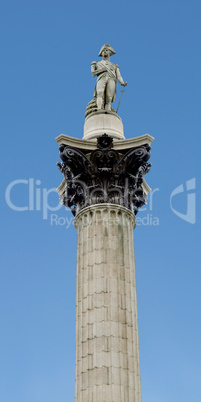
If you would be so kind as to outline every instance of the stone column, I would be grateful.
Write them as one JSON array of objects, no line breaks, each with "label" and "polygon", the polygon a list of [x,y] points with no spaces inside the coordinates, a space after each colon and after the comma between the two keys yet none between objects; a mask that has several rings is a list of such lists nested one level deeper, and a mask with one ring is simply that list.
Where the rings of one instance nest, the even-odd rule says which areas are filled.
[{"label": "stone column", "polygon": [[128,209],[123,206],[107,203],[89,206],[83,209],[76,215],[75,224],[77,231],[77,285],[76,308],[76,364],[75,387],[75,402],[141,402],[139,350],[136,290],[133,231],[136,220],[134,214]]},{"label": "stone column", "polygon": [[70,209],[75,217],[75,226],[78,234],[77,249],[76,351],[75,402],[141,402],[139,353],[136,291],[133,230],[136,222],[135,216],[139,208],[146,203],[149,188],[144,179],[151,166],[149,161],[152,137],[147,135],[127,140],[116,139],[118,129],[114,131],[114,138],[106,133],[101,136],[101,124],[109,130],[110,117],[101,117],[98,113],[96,121],[100,131],[95,132],[97,139],[93,139],[93,131],[87,122],[85,129],[85,133],[90,140],[86,139],[80,140],[62,135],[58,137],[60,155],[62,162],[58,162],[58,166],[65,178],[58,189],[61,202]]}]

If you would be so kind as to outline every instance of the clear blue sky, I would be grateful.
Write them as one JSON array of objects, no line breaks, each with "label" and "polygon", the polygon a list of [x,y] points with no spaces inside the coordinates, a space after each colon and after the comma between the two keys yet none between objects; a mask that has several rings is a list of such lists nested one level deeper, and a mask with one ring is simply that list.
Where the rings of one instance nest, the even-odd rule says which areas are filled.
[{"label": "clear blue sky", "polygon": [[[152,150],[152,168],[146,179],[154,191],[153,203],[138,215],[142,224],[135,229],[135,243],[142,391],[143,402],[200,402],[201,354],[200,342],[201,330],[200,210],[201,82],[201,3],[197,0],[184,0],[76,1],[2,1],[0,6],[1,54],[1,99],[0,114],[1,136],[1,195],[2,259],[0,280],[0,402],[74,402],[76,252],[76,232],[72,224],[70,212],[62,208],[57,211],[46,211],[46,196],[50,206],[55,207],[59,201],[56,192],[46,193],[59,185],[63,178],[56,166],[59,156],[57,144],[54,138],[61,133],[82,138],[85,106],[92,98],[95,81],[90,72],[90,62],[96,59],[102,44],[109,41],[117,53],[111,60],[119,64],[122,76],[128,83],[119,111],[124,124],[125,136],[129,138],[148,133],[155,137]],[[159,225],[151,225],[151,216],[158,219]],[[29,210],[15,211],[16,207],[27,207],[29,202]],[[56,214],[58,221],[51,221],[52,214]],[[170,194],[175,212],[170,207]],[[118,85],[117,104],[121,89]],[[69,224],[61,225],[67,217]],[[8,205],[8,198],[16,206]],[[7,203],[4,197],[7,188]],[[37,206],[31,201],[37,199]]]}]

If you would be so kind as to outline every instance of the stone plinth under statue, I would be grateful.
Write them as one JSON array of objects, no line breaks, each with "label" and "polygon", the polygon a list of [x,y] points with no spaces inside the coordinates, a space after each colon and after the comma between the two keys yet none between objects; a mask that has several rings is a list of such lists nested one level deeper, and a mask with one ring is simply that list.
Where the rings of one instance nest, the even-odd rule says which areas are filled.
[{"label": "stone plinth under statue", "polygon": [[94,139],[96,140],[98,136],[100,136],[106,133],[116,139],[125,139],[124,134],[123,126],[121,118],[116,113],[110,112],[96,112],[92,113],[85,119],[83,140],[84,139]]}]

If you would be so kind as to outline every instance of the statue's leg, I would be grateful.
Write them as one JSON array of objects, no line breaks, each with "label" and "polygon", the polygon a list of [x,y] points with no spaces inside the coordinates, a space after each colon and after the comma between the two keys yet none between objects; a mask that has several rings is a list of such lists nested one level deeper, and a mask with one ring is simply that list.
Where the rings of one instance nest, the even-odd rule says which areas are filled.
[{"label": "statue's leg", "polygon": [[113,79],[109,79],[107,83],[106,90],[106,101],[105,110],[110,111],[111,111],[111,103],[115,93],[115,80]]},{"label": "statue's leg", "polygon": [[100,96],[98,96],[97,99],[97,106],[98,110],[104,109],[103,108],[103,98]]},{"label": "statue's leg", "polygon": [[103,105],[104,93],[106,84],[106,80],[103,78],[101,79],[97,82],[96,88],[97,96],[96,103],[97,101],[97,106],[98,110],[104,109],[103,108],[104,106]]}]

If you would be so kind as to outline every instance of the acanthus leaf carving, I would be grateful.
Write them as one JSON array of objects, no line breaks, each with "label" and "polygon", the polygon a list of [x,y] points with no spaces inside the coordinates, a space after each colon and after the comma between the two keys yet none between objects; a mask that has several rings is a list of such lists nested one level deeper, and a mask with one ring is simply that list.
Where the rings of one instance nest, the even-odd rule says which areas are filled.
[{"label": "acanthus leaf carving", "polygon": [[150,146],[147,144],[143,146],[130,149],[125,155],[113,149],[113,140],[111,136],[104,135],[98,138],[97,147],[98,148],[86,155],[79,149],[63,145],[60,146],[60,156],[63,162],[57,164],[59,169],[64,176],[66,183],[66,188],[61,197],[61,202],[67,207],[69,207],[74,215],[87,206],[99,203],[112,203],[122,205],[128,208],[136,214],[138,212],[138,208],[145,204],[147,200],[146,194],[143,188],[143,179],[150,169],[151,163],[146,162],[150,159]]}]

